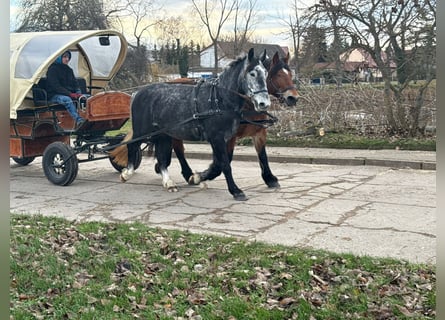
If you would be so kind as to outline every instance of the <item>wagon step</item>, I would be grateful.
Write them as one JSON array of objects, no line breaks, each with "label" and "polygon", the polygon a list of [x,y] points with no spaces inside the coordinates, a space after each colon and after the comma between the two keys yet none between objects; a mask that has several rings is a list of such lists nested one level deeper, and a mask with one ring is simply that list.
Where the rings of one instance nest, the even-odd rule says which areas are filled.
[{"label": "wagon step", "polygon": [[85,119],[85,121],[84,121],[79,125],[72,129],[66,129],[62,127],[57,123],[56,128],[57,126],[56,131],[60,133],[67,134],[74,134],[77,132],[87,128],[89,123],[89,121]]}]

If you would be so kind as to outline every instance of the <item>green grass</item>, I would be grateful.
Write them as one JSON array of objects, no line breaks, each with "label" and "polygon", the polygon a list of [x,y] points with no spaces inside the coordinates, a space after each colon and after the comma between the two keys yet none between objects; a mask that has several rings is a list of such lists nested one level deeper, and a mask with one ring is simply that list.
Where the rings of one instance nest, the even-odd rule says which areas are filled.
[{"label": "green grass", "polygon": [[80,223],[49,217],[11,214],[10,255],[10,310],[12,319],[255,319],[435,319],[436,285],[435,267],[431,265],[419,265],[392,259],[381,259],[270,245],[231,238],[156,229],[137,223],[128,224]]},{"label": "green grass", "polygon": [[[380,137],[366,137],[352,134],[334,133],[326,133],[324,136],[312,135],[300,137],[284,138],[280,138],[268,136],[267,146],[294,147],[327,148],[362,149],[373,149],[371,150],[386,149],[415,150],[430,151],[436,151],[436,142],[435,138],[400,138],[394,137],[390,138]],[[237,142],[240,144],[250,144],[250,137]]]}]

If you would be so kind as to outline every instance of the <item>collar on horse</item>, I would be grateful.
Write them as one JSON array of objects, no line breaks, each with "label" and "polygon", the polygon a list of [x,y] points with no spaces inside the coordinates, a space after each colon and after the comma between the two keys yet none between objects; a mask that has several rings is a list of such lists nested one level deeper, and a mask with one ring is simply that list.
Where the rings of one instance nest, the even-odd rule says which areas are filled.
[{"label": "collar on horse", "polygon": [[[219,107],[219,102],[217,92],[218,79],[213,79],[209,81],[211,85],[209,97],[207,101],[210,106],[209,110],[203,112],[199,112],[198,101],[198,94],[202,84],[206,81],[205,80],[201,80],[195,85],[193,90],[194,94],[194,105],[195,109],[191,119],[195,120],[199,120],[207,118],[216,115],[222,115],[222,111]],[[212,108],[212,104],[213,104],[215,108]]]}]

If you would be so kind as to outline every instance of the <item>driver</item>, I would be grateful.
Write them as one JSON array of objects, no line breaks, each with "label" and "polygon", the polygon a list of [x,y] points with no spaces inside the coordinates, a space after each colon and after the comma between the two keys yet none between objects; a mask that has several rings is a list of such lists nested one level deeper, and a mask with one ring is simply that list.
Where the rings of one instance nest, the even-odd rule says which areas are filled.
[{"label": "driver", "polygon": [[68,49],[60,56],[56,60],[49,68],[47,72],[47,92],[49,101],[54,103],[63,104],[76,122],[76,127],[80,127],[85,121],[78,113],[75,105],[72,99],[77,99],[82,95],[79,86],[72,69],[68,64],[71,58],[71,53]]}]

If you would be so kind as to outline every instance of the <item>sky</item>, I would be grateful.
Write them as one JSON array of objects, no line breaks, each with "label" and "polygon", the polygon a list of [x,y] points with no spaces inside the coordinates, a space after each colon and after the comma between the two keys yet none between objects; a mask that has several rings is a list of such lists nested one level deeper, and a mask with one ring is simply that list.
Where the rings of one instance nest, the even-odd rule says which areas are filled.
[{"label": "sky", "polygon": [[[289,14],[290,9],[294,0],[256,0],[257,16],[259,22],[255,27],[255,36],[261,39],[263,43],[276,44],[291,47],[291,41],[285,33],[288,29],[283,21]],[[191,7],[191,0],[158,0],[162,4],[165,11],[173,16],[181,16],[186,19],[190,18],[189,11]],[[16,13],[16,0],[10,0],[10,30],[14,30],[14,17]],[[314,4],[315,0],[297,0],[297,4],[300,9]],[[198,21],[190,21],[193,23],[198,23]]]},{"label": "sky", "polygon": [[[257,16],[259,22],[255,27],[255,35],[266,43],[275,44],[291,47],[291,43],[288,37],[285,33],[288,29],[282,19],[286,19],[290,12],[294,0],[256,0]],[[174,15],[178,15],[187,11],[191,4],[191,0],[165,0],[164,5],[166,9]],[[297,0],[297,4],[299,8],[304,8],[313,5],[317,0]]]}]

